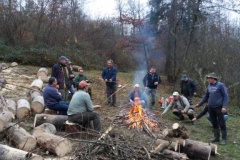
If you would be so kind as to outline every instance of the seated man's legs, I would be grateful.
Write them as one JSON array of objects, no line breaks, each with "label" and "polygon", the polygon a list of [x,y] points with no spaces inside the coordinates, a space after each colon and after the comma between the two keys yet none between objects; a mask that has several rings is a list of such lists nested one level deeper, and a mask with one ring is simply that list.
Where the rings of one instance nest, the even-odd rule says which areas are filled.
[{"label": "seated man's legs", "polygon": [[94,129],[97,131],[100,131],[101,127],[100,118],[98,114],[99,113],[93,112],[86,112],[77,114],[69,116],[68,117],[68,118],[71,122],[78,123],[84,126],[83,127],[87,126],[85,125],[89,126],[91,120],[93,120]]},{"label": "seated man's legs", "polygon": [[194,117],[194,110],[190,108],[190,110],[189,108],[186,114],[188,115],[188,116],[191,121]]},{"label": "seated man's legs", "polygon": [[67,102],[63,101],[59,101],[57,104],[50,106],[49,105],[49,109],[59,111],[59,114],[62,115],[67,115],[67,112],[69,105]]},{"label": "seated man's legs", "polygon": [[180,118],[180,120],[184,120],[184,116],[180,113],[178,109],[173,109],[173,114]]}]

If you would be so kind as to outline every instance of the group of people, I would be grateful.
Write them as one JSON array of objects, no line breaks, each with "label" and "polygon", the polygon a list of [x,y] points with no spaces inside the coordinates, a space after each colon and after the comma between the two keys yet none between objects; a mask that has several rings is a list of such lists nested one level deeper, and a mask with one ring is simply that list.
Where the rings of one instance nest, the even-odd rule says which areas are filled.
[{"label": "group of people", "polygon": [[[69,60],[65,56],[61,56],[58,63],[55,64],[52,68],[52,75],[49,80],[49,84],[45,87],[43,94],[45,104],[49,109],[56,110],[61,114],[68,115],[68,119],[72,122],[79,123],[85,127],[89,125],[90,121],[93,121],[94,129],[100,132],[101,126],[100,119],[98,113],[92,111],[102,106],[98,105],[93,105],[92,100],[92,92],[88,82],[89,82],[87,78],[83,73],[83,69],[79,67],[79,75],[75,77],[69,64]],[[206,93],[202,100],[194,106],[192,100],[193,96],[197,94],[197,87],[193,80],[186,75],[183,74],[180,85],[181,92],[175,92],[172,94],[173,98],[172,102],[170,102],[161,115],[163,116],[171,109],[173,110],[173,114],[177,116],[180,120],[184,120],[184,115],[185,113],[194,125],[196,120],[201,118],[204,114],[209,113],[209,119],[213,127],[214,138],[210,142],[218,142],[220,139],[220,133],[219,126],[222,134],[222,140],[220,144],[226,144],[227,131],[225,121],[227,118],[227,111],[228,95],[227,90],[224,84],[218,81],[218,79],[215,73],[211,73],[207,75],[207,80],[209,84],[207,88]],[[133,105],[137,97],[143,108],[148,108],[149,103],[148,96],[151,95],[151,108],[154,108],[158,86],[161,82],[161,77],[156,72],[156,67],[151,67],[149,72],[143,77],[144,92],[140,91],[140,85],[135,83],[133,90],[129,93],[128,98],[131,105]],[[101,75],[106,85],[107,105],[115,107],[117,106],[116,100],[117,84],[117,70],[114,66],[112,60],[108,60],[107,65],[103,70]],[[194,119],[194,109],[206,103],[204,110]],[[73,85],[77,88],[77,92],[71,92],[73,95],[69,104],[67,101],[67,96],[72,86]]]}]

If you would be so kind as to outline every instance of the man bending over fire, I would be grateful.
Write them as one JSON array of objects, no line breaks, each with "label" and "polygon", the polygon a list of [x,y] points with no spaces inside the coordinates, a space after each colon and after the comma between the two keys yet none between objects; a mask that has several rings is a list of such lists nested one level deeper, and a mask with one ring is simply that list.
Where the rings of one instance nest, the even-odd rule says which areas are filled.
[{"label": "man bending over fire", "polygon": [[[194,113],[193,109],[190,108],[190,105],[188,101],[184,96],[180,96],[178,92],[173,92],[173,100],[167,107],[162,114],[162,116],[170,110],[171,107],[173,110],[173,114],[174,114],[178,117],[179,117],[180,120],[184,120],[184,115],[182,114],[187,114],[187,115],[191,121],[194,117],[193,113]],[[193,126],[195,123],[193,120],[192,122]]]}]

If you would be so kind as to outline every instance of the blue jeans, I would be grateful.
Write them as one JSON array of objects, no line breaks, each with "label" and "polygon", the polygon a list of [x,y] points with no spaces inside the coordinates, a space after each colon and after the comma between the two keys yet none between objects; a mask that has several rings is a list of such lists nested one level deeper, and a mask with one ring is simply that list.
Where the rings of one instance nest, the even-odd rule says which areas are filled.
[{"label": "blue jeans", "polygon": [[145,93],[148,95],[151,94],[151,105],[155,105],[155,98],[156,100],[155,96],[156,98],[156,93],[157,89],[153,89],[149,88],[146,90],[145,89]]},{"label": "blue jeans", "polygon": [[71,87],[68,89],[72,95],[75,93],[74,86],[72,84]]},{"label": "blue jeans", "polygon": [[59,102],[53,105],[49,106],[46,106],[50,109],[53,110],[58,111],[60,115],[67,115],[67,112],[69,105],[66,101],[59,101]]}]

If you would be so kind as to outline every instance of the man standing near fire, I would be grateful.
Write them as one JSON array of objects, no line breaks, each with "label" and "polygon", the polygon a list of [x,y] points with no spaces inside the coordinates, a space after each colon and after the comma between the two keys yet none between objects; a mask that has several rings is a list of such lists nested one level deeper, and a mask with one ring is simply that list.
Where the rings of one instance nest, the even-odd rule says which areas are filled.
[{"label": "man standing near fire", "polygon": [[107,68],[106,66],[102,72],[102,77],[106,84],[106,88],[107,96],[108,106],[111,106],[116,107],[116,86],[117,88],[116,83],[117,70],[113,65],[113,59],[112,61],[111,59],[107,61]]},{"label": "man standing near fire", "polygon": [[196,95],[197,89],[196,85],[193,80],[189,78],[185,73],[183,76],[182,74],[181,84],[180,82],[181,94],[183,95],[187,98],[191,106],[192,105],[193,105],[192,101],[192,97]]},{"label": "man standing near fire", "polygon": [[155,103],[155,99],[157,90],[157,86],[161,83],[161,78],[156,72],[156,68],[153,66],[152,66],[149,73],[146,74],[143,80],[143,83],[145,88],[145,92],[147,95],[151,94],[151,107],[153,110]]},{"label": "man standing near fire", "polygon": [[226,128],[226,124],[224,118],[224,112],[225,114],[227,110],[228,98],[228,93],[226,88],[224,84],[218,81],[218,79],[215,73],[211,73],[207,75],[207,80],[209,84],[207,88],[205,96],[203,98],[195,107],[199,107],[205,103],[208,103],[208,110],[212,125],[213,125],[213,128],[214,138],[210,139],[211,142],[219,142],[220,134],[220,132],[219,127],[220,127],[222,135],[222,140],[220,143],[221,145],[225,145],[226,143],[227,132]]}]

